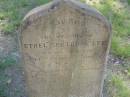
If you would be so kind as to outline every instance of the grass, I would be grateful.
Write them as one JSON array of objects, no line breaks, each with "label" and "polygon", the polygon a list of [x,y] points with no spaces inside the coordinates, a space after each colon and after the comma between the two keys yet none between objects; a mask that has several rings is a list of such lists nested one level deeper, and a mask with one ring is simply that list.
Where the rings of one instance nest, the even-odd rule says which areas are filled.
[{"label": "grass", "polygon": [[130,78],[130,68],[128,68],[128,74],[127,74]]},{"label": "grass", "polygon": [[116,65],[114,65],[112,72],[109,72],[106,81],[105,79],[105,83],[104,90],[106,94],[104,94],[108,96],[106,97],[130,97],[130,87],[129,89],[130,81],[129,83],[130,77],[130,65],[129,60],[126,60],[124,64]]},{"label": "grass", "polygon": [[127,0],[127,1],[130,6],[130,0]]},{"label": "grass", "polygon": [[16,60],[12,58],[14,57],[11,56],[7,56],[0,59],[0,97],[9,97],[7,96],[8,82],[9,78],[5,73],[4,75],[4,71],[8,66],[8,69],[11,65],[12,66],[16,64]]},{"label": "grass", "polygon": [[[130,14],[126,8],[116,8],[116,3],[114,3],[120,0],[105,0],[101,2],[97,3],[96,3],[92,0],[93,4],[91,5],[95,7],[99,10],[107,17],[112,24],[113,30],[113,34],[112,49],[112,53],[120,57],[130,57],[130,44],[122,43],[123,40],[127,38],[126,37],[130,36]],[[6,34],[15,35],[15,30],[17,30],[19,26],[21,21],[27,12],[33,8],[39,5],[44,4],[52,0],[0,0],[0,19],[1,23],[0,24],[0,28],[1,28],[3,33]],[[128,4],[130,4],[130,0],[126,0],[128,1]],[[83,2],[85,2],[85,0],[80,0]],[[121,41],[116,41],[119,40]]]},{"label": "grass", "polygon": [[107,86],[108,84],[107,89],[107,93],[109,96],[110,97],[130,97],[130,91],[129,93],[130,89],[128,88],[127,87],[124,82],[123,79],[116,75],[113,75],[111,78],[111,80],[110,78],[108,82],[107,80]]},{"label": "grass", "polygon": [[[23,18],[28,11],[35,7],[39,5],[44,4],[50,1],[51,0],[0,0],[0,31],[1,31],[6,35],[13,35],[17,34],[15,33],[19,26]],[[0,97],[10,97],[8,93],[7,94],[8,87],[9,87],[7,83],[10,78],[5,74],[4,75],[4,70],[9,67],[14,65],[15,63],[16,65],[16,60],[11,56],[5,56],[7,57],[0,58]],[[21,97],[19,93],[21,91],[19,90],[14,94],[16,95],[14,96]]]},{"label": "grass", "polygon": [[[16,65],[17,63],[15,56],[14,57],[11,53],[11,55],[9,55],[0,59],[0,97],[14,97],[13,95],[15,95],[15,97],[23,97],[24,96],[20,96],[24,94],[21,92],[23,92],[19,86],[15,87],[11,85],[13,85],[13,81],[16,80],[12,77],[11,72],[8,72],[8,69],[10,69],[10,67],[15,67],[19,68],[17,66],[19,65]],[[15,90],[12,90],[12,88],[15,88]]]},{"label": "grass", "polygon": [[44,4],[50,1],[48,0],[0,0],[0,19],[1,23],[0,24],[0,28],[3,30],[1,31],[5,33],[3,34],[15,34],[14,32],[16,31],[19,26],[21,21],[26,13],[31,9],[39,5]]},{"label": "grass", "polygon": [[0,59],[0,71],[2,68],[2,70],[6,68],[15,64],[16,64],[16,60],[14,59],[10,56],[7,56]]},{"label": "grass", "polygon": [[[124,6],[123,3],[118,0],[104,0],[104,1],[97,3],[90,4],[99,10],[108,18],[109,22],[113,23],[112,24],[113,36],[111,50],[113,54],[119,57],[129,58],[130,56],[130,45],[129,43],[125,41],[130,35],[130,15],[128,6]],[[128,0],[128,4],[130,4],[130,0]],[[120,7],[119,5],[120,3]]]},{"label": "grass", "polygon": [[130,45],[122,43],[122,41],[121,37],[116,36],[118,37],[114,36],[112,40],[112,53],[116,55],[121,57],[126,58],[130,57]]},{"label": "grass", "polygon": [[[125,7],[121,8],[117,8],[114,4],[118,2],[120,0],[103,0],[102,2],[98,3],[93,3],[92,6],[93,6],[102,12],[108,19],[112,24],[113,32],[112,44],[111,49],[112,54],[113,54],[119,57],[128,58],[130,57],[130,45],[127,40],[130,35],[130,16],[129,9]],[[19,26],[21,21],[27,12],[33,8],[39,5],[44,4],[52,0],[0,0],[0,28],[5,35],[15,35],[15,33]],[[109,97],[130,97],[129,89],[125,86],[124,81],[120,77],[116,75],[117,76],[112,76],[108,82],[107,80],[107,85],[108,94],[112,95]],[[10,56],[8,56],[1,59],[0,60],[0,71],[2,71],[8,67],[13,65],[16,64],[16,60],[15,60]],[[8,97],[6,94],[6,90],[8,87],[7,82],[9,78],[5,75],[1,75],[3,76],[0,76],[0,97]],[[128,76],[130,76],[130,68],[128,68]],[[127,1],[130,6],[130,0],[127,0]],[[83,2],[85,2],[85,0],[80,0]],[[92,1],[94,0],[90,0]]]},{"label": "grass", "polygon": [[128,60],[124,65],[123,67],[126,72],[127,77],[130,78],[130,62]]},{"label": "grass", "polygon": [[[126,44],[121,42],[128,36],[130,36],[130,18],[130,14],[127,13],[129,13],[128,10],[124,9],[115,9],[114,2],[116,0],[105,0],[104,2],[100,3],[94,3],[93,6],[100,10],[109,20],[111,23],[112,21],[113,29],[113,34],[112,49],[112,53],[120,57],[130,57],[130,44]],[[16,0],[0,0],[0,7],[1,5],[0,12],[0,21],[1,19],[0,27],[5,34],[11,34],[11,35],[15,34],[15,29],[16,31],[19,26],[21,21],[26,13],[33,8],[39,5],[44,4],[50,1],[50,0]],[[128,4],[130,1],[130,0],[128,0]],[[80,0],[83,1],[85,0]],[[127,21],[127,26],[126,24]],[[116,41],[119,40],[121,41]]]},{"label": "grass", "polygon": [[0,97],[8,97],[6,91],[8,87],[7,82],[9,78],[9,77],[5,75],[1,75],[0,78]]}]

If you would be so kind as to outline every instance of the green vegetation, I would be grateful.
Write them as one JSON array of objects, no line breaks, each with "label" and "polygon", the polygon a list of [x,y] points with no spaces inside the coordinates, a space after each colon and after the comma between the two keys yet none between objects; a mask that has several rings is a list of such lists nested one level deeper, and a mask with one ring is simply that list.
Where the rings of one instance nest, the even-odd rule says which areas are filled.
[{"label": "green vegetation", "polygon": [[0,69],[2,69],[2,70],[6,68],[15,64],[16,64],[16,60],[11,57],[12,56],[6,56],[8,57],[1,58],[0,61]]},{"label": "green vegetation", "polygon": [[122,41],[121,37],[113,37],[112,41],[113,39],[112,44],[112,50],[113,54],[118,55],[116,56],[125,57],[123,58],[127,57],[125,58],[130,57],[130,45],[122,43]]},{"label": "green vegetation", "polygon": [[[120,57],[124,59],[128,59],[130,56],[130,39],[129,41],[130,35],[130,8],[127,6],[130,5],[130,0],[126,0],[128,4],[129,5],[125,5],[121,0],[100,0],[100,2],[96,2],[99,0],[80,0],[83,2],[89,1],[91,3],[88,3],[88,4],[93,6],[102,12],[108,19],[112,24],[113,35],[112,42],[111,51],[115,56]],[[15,33],[19,26],[23,18],[28,11],[37,6],[47,3],[48,2],[52,0],[0,0],[0,31],[1,31],[6,35],[13,35],[17,34]],[[107,92],[110,97],[130,97],[130,91],[125,84],[123,79],[119,76],[117,75],[113,75],[115,76],[112,76],[106,80],[107,86]],[[15,64],[16,64],[16,60],[11,57],[13,56],[6,56],[8,57],[1,58],[0,61],[0,97],[8,97],[6,91],[8,87],[8,83],[9,77],[6,75],[1,75],[6,68]],[[126,69],[125,67],[124,70],[127,70],[127,76],[129,76],[130,78],[130,64],[128,64]]]},{"label": "green vegetation", "polygon": [[9,86],[8,85],[8,84],[10,80],[10,79],[4,72],[5,69],[11,67],[9,66],[14,66],[16,64],[16,60],[11,56],[7,56],[0,59],[0,97],[8,97],[7,94],[7,90]]},{"label": "green vegetation", "polygon": [[[100,10],[109,20],[112,24],[113,30],[112,49],[112,53],[120,57],[130,57],[130,44],[127,43],[130,41],[126,42],[122,42],[128,39],[128,36],[130,36],[130,16],[129,9],[125,8],[128,6],[121,7],[116,5],[120,1],[118,0],[106,0],[102,1],[102,0],[98,3],[94,2],[94,0],[92,0],[93,4],[90,4]],[[0,18],[1,24],[0,22],[0,27],[5,34],[15,34],[15,29],[16,31],[19,26],[21,21],[26,13],[33,8],[39,5],[44,4],[52,0],[0,0],[0,7],[1,5],[0,12]],[[130,2],[130,0],[128,0],[128,5]],[[80,0],[84,2],[86,0]]]},{"label": "green vegetation", "polygon": [[26,13],[31,9],[39,5],[44,4],[50,1],[48,0],[0,0],[0,29],[2,29],[2,31],[6,34],[15,34],[14,32],[16,31],[19,26],[21,21]]},{"label": "green vegetation", "polygon": [[[126,58],[130,57],[130,44],[127,42],[130,42],[130,41],[127,41],[127,40],[130,35],[130,15],[128,6],[124,4],[118,0],[102,0],[98,3],[96,3],[90,4],[95,7],[103,13],[109,20],[112,24],[113,35],[112,44],[112,53],[116,55],[117,56]],[[130,2],[130,0],[127,1]]]},{"label": "green vegetation", "polygon": [[123,78],[118,77],[120,76],[115,75],[111,77],[111,80],[107,81],[107,86],[108,84],[107,89],[108,90],[107,93],[110,97],[130,97],[130,91],[129,93],[130,89],[128,88],[127,87],[124,83],[122,79]]},{"label": "green vegetation", "polygon": [[127,0],[127,1],[130,6],[130,0]]},{"label": "green vegetation", "polygon": [[[35,7],[39,5],[44,4],[50,1],[51,0],[0,0],[0,31],[1,31],[6,35],[13,35],[17,34],[15,33],[19,26],[23,18],[28,11]],[[9,76],[7,76],[4,72],[5,69],[11,67],[9,66],[14,66],[16,64],[16,60],[11,56],[8,56],[0,58],[0,97],[10,97],[8,91],[6,90],[9,90],[9,86],[8,84],[10,80]],[[17,90],[16,93],[14,93],[16,97],[21,97],[19,92],[21,91],[19,90]]]},{"label": "green vegetation", "polygon": [[[111,49],[112,54],[118,57],[120,57],[125,60],[126,59],[130,57],[130,39],[129,41],[130,33],[130,18],[129,7],[119,0],[102,0],[101,2],[92,4],[92,6],[96,7],[99,10],[105,15],[112,24],[112,33],[113,33]],[[108,77],[108,79],[106,79],[106,85],[107,83],[106,90],[108,95],[110,95],[107,97],[130,97],[130,90],[126,84],[124,79],[127,78],[125,79],[129,80],[130,74],[130,66],[129,62],[130,62],[129,60],[125,67],[125,65],[120,67],[121,69],[125,74],[123,74],[120,70],[120,74],[118,76],[118,73],[114,74],[114,76],[112,72],[112,74],[113,76]],[[130,5],[130,0],[128,0],[128,4]],[[113,71],[116,72],[118,71]],[[121,73],[121,77],[120,75]]]},{"label": "green vegetation", "polygon": [[[112,24],[113,30],[112,53],[120,57],[130,57],[130,44],[129,44],[125,42],[121,42],[125,40],[127,41],[128,37],[129,35],[130,37],[130,26],[129,28],[130,22],[130,16],[129,9],[125,8],[127,7],[127,5],[123,7],[123,4],[119,6],[118,7],[119,0],[102,0],[98,3],[95,3],[97,2],[93,0],[90,2],[94,2],[91,5],[95,7],[101,11],[109,20]],[[39,5],[44,4],[52,0],[0,0],[0,7],[1,5],[0,12],[0,18],[1,24],[0,22],[0,27],[5,34],[15,34],[15,29],[16,31],[19,26],[21,21],[26,13],[31,9]],[[130,1],[130,0],[127,0],[129,5]],[[84,0],[80,0],[84,2],[86,1]]]},{"label": "green vegetation", "polygon": [[0,97],[8,97],[6,91],[8,87],[7,81],[9,80],[9,77],[5,75],[1,75],[0,78]]},{"label": "green vegetation", "polygon": [[128,68],[128,75],[130,78],[130,68]]}]

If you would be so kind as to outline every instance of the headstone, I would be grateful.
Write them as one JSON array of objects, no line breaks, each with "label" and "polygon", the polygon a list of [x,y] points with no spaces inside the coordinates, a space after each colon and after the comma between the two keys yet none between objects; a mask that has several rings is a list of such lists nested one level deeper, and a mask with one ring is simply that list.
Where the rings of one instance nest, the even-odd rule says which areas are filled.
[{"label": "headstone", "polygon": [[101,13],[85,4],[80,3],[79,1],[71,0],[57,0],[52,2],[34,9],[25,16],[21,34],[20,36],[21,46],[22,55],[23,55],[25,75],[27,88],[28,97],[101,97],[102,91],[103,81],[103,77],[105,68],[105,64],[110,45],[111,28],[105,17],[100,14]]}]

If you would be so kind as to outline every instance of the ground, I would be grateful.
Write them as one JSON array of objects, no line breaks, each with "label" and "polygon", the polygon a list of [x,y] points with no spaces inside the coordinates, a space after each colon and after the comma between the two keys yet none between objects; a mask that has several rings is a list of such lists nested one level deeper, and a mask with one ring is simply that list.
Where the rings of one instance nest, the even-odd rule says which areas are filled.
[{"label": "ground", "polygon": [[[83,2],[93,6],[94,7],[101,11],[107,18],[112,25],[113,33],[112,44],[111,48],[105,76],[106,78],[103,91],[104,97],[130,97],[130,45],[130,0],[80,0]],[[23,72],[20,64],[18,64],[20,60],[20,56],[18,52],[17,33],[21,22],[26,13],[31,9],[34,8],[39,5],[44,4],[52,0],[0,0],[0,76],[0,97],[26,97],[26,94],[24,90],[25,84],[24,86],[24,81]]]}]

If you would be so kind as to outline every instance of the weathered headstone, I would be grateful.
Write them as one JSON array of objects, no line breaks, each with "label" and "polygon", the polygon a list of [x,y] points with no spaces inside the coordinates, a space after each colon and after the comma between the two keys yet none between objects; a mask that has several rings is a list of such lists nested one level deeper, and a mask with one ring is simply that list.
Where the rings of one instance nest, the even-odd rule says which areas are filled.
[{"label": "weathered headstone", "polygon": [[109,49],[111,30],[110,26],[106,19],[97,11],[89,6],[73,0],[57,0],[45,5],[39,7],[34,9],[25,16],[23,26],[20,38],[21,42],[21,49],[24,61],[24,66],[25,74],[26,78],[27,90],[29,97],[101,97],[102,88],[103,82],[103,77],[106,59]]}]

